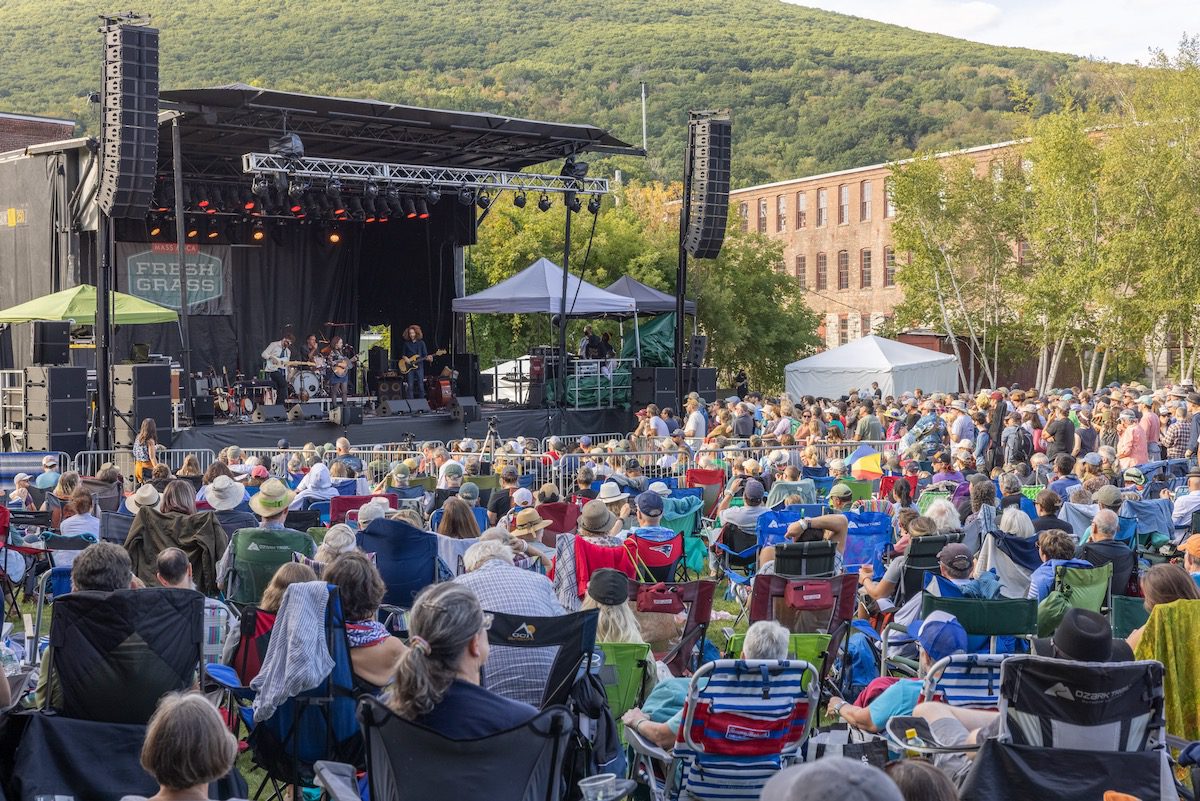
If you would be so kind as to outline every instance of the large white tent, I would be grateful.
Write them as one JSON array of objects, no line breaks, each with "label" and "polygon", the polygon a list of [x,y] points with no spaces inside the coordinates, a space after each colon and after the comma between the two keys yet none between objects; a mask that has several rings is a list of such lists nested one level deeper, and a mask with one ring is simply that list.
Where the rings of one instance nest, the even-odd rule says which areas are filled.
[{"label": "large white tent", "polygon": [[958,385],[958,360],[954,356],[876,336],[869,335],[839,347],[790,364],[785,369],[786,390],[794,398],[809,395],[819,397],[836,398],[846,394],[849,388],[865,389],[877,381],[884,395],[896,395],[920,387],[926,392],[956,392]]},{"label": "large white tent", "polygon": [[[540,258],[526,269],[494,286],[469,296],[452,300],[452,310],[459,313],[508,314],[531,313],[557,315],[561,312],[563,271],[561,267],[546,258]],[[567,317],[599,317],[607,315],[633,315],[637,310],[636,301],[632,298],[614,294],[569,274],[567,288]]]}]

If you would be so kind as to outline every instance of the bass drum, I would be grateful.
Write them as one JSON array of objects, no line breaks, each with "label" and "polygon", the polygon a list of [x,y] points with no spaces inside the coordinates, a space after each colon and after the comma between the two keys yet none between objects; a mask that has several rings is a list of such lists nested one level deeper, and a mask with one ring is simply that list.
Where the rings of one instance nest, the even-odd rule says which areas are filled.
[{"label": "bass drum", "polygon": [[302,401],[306,401],[318,396],[321,389],[321,383],[317,374],[309,371],[299,371],[292,377],[291,386],[296,397]]},{"label": "bass drum", "polygon": [[243,396],[238,401],[238,408],[241,414],[247,416],[251,415],[256,407],[255,403],[249,396]]}]

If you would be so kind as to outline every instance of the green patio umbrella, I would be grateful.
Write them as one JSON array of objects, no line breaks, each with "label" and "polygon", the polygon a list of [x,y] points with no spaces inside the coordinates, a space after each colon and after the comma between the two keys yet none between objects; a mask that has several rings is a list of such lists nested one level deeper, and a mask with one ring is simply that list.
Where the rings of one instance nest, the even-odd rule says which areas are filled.
[{"label": "green patio umbrella", "polygon": [[[0,311],[0,323],[20,323],[38,320],[73,320],[76,325],[94,325],[97,305],[96,288],[91,285],[80,285],[72,288],[31,300],[25,303]],[[173,322],[178,320],[177,312],[133,296],[113,291],[112,293],[114,308],[111,322],[117,325],[143,324]]]}]

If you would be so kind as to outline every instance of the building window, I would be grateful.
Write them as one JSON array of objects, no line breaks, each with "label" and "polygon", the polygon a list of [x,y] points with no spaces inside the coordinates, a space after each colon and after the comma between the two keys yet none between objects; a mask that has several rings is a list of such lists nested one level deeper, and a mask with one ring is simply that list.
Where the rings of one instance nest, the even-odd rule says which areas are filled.
[{"label": "building window", "polygon": [[849,314],[841,314],[839,317],[839,345],[844,345],[848,343],[849,339]]},{"label": "building window", "polygon": [[816,290],[826,290],[828,285],[827,276],[827,257],[825,253],[818,253],[816,256]]},{"label": "building window", "polygon": [[872,214],[872,182],[869,180],[865,180],[860,183],[860,221],[870,221]]},{"label": "building window", "polygon": [[871,315],[869,314],[861,314],[861,321],[860,336],[866,336],[872,334]]},{"label": "building window", "polygon": [[739,205],[739,213],[741,232],[748,232],[749,228],[749,214],[748,203],[742,201]]},{"label": "building window", "polygon": [[761,233],[767,233],[767,198],[759,198],[758,203],[757,232]]},{"label": "building window", "polygon": [[807,227],[807,196],[805,192],[797,192],[795,197],[796,219],[796,228],[801,229]]},{"label": "building window", "polygon": [[817,213],[816,226],[821,227],[825,225],[827,221],[827,190],[822,188],[817,190]]},{"label": "building window", "polygon": [[848,185],[840,185],[838,188],[838,224],[845,224],[849,222],[849,189]]},{"label": "building window", "polygon": [[860,252],[860,288],[870,288],[872,285],[872,254],[870,249],[865,249]]},{"label": "building window", "polygon": [[848,251],[838,251],[837,258],[837,288],[840,290],[845,290],[849,288],[849,262]]},{"label": "building window", "polygon": [[884,284],[885,287],[891,287],[896,285],[896,267],[895,256],[893,248],[889,246],[884,248],[885,265]]},{"label": "building window", "polygon": [[807,289],[807,281],[806,256],[798,254],[795,258],[795,273],[800,289]]},{"label": "building window", "polygon": [[889,178],[885,183],[885,218],[893,218],[896,213],[896,208],[894,203],[892,182]]},{"label": "building window", "polygon": [[786,196],[782,195],[776,197],[776,224],[775,229],[778,234],[786,231],[787,209]]}]

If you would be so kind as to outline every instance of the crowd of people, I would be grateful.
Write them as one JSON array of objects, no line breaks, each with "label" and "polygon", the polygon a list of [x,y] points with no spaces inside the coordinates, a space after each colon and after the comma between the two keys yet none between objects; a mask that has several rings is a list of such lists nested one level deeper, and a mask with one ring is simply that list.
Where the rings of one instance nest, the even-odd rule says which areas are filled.
[{"label": "crowd of people", "polygon": [[[930,578],[969,598],[1033,598],[1043,610],[1062,603],[1058,569],[1111,569],[1106,596],[1139,599],[1143,622],[1119,637],[1100,610],[1062,608],[1032,652],[1086,663],[1162,658],[1188,634],[1165,635],[1153,611],[1180,603],[1190,611],[1171,620],[1199,620],[1200,546],[1191,518],[1200,508],[1200,471],[1195,462],[1200,426],[1200,393],[1186,384],[1154,392],[1137,385],[1043,393],[1003,388],[973,396],[853,389],[839,399],[764,397],[751,393],[707,404],[689,396],[682,417],[653,406],[638,411],[637,429],[606,441],[516,438],[486,452],[471,438],[406,451],[383,445],[357,449],[346,439],[253,457],[231,446],[203,471],[192,457],[174,472],[148,454],[137,477],[125,477],[111,464],[84,478],[48,459],[40,476],[19,474],[7,506],[53,512],[56,534],[93,540],[88,547],[55,555],[56,564],[71,564],[72,589],[105,592],[149,587],[192,588],[206,595],[205,660],[244,668],[247,638],[268,636],[276,619],[299,613],[305,587],[337,586],[345,618],[355,692],[379,696],[397,714],[453,739],[483,738],[531,720],[541,700],[554,655],[488,643],[493,614],[554,617],[597,608],[599,643],[642,643],[660,655],[679,641],[687,614],[643,613],[631,601],[632,582],[675,578],[675,564],[655,575],[630,544],[644,541],[668,551],[677,538],[699,538],[704,558],[699,577],[722,579],[720,545],[732,529],[753,533],[761,515],[806,503],[824,507],[790,522],[783,542],[833,541],[837,572],[857,571],[861,618],[871,627],[891,620],[908,627],[911,638],[896,649],[914,660],[916,679],[882,675],[854,698],[826,693],[821,724],[839,722],[876,735],[897,715],[925,718],[944,741],[967,742],[996,735],[997,713],[957,708],[921,699],[921,677],[939,659],[978,648],[976,638],[954,617],[939,612],[920,620],[920,595],[900,597],[910,548],[923,537],[949,535]],[[141,762],[170,798],[228,772],[237,749],[227,727],[202,695],[164,696],[150,724]],[[365,536],[398,536],[400,531],[436,538],[429,578],[399,626],[385,608],[388,567],[362,546]],[[960,755],[933,760],[900,760],[863,784],[863,798],[954,798],[972,762]],[[617,715],[628,729],[667,750],[676,743],[689,680],[663,667],[651,672],[641,703]],[[835,771],[843,788],[865,769],[828,762],[783,771],[766,785],[762,798],[812,798]],[[886,568],[843,564],[858,512],[888,515],[894,533],[881,558]],[[691,530],[680,531],[670,523],[689,470],[720,471],[720,485]],[[790,631],[778,622],[758,621],[745,631],[743,658],[785,659]],[[26,704],[55,709],[54,649],[48,650]],[[312,525],[311,509],[346,494],[372,494],[338,522]],[[105,513],[130,517],[126,543],[97,542]],[[854,447],[878,457],[877,475],[855,478]],[[755,553],[751,572],[775,573],[776,547]],[[30,556],[5,567],[9,579],[42,569]],[[120,500],[110,512],[96,513],[104,487],[114,487]],[[1200,722],[1196,711],[1178,725],[1181,735]],[[1012,551],[999,540],[1026,543]],[[253,613],[257,630],[241,625]]]}]

